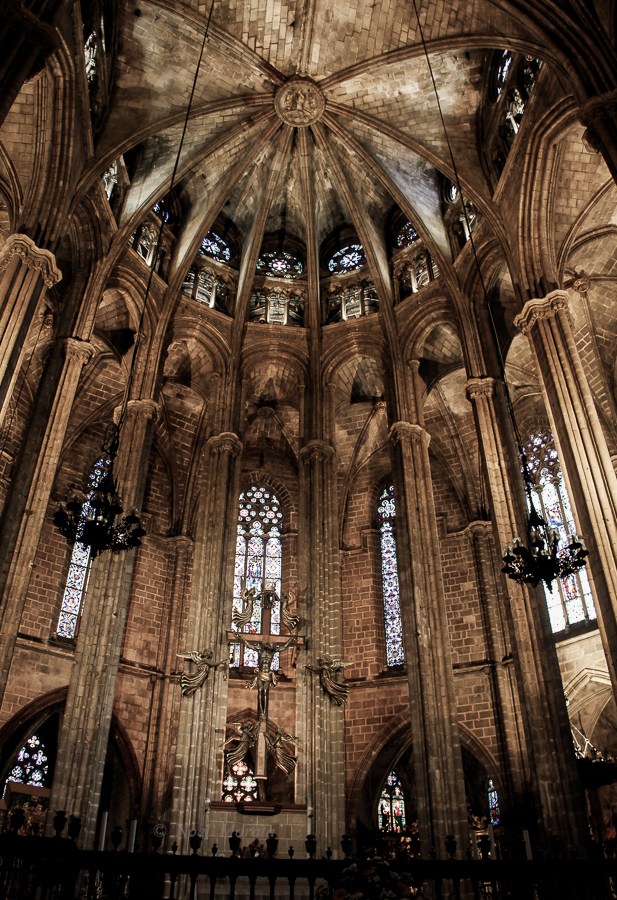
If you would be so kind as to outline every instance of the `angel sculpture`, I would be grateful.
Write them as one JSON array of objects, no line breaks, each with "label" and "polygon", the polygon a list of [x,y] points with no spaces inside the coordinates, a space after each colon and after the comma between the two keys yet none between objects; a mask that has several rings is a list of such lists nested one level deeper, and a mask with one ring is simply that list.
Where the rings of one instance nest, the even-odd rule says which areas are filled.
[{"label": "angel sculpture", "polygon": [[281,616],[283,623],[291,633],[292,632],[296,631],[300,622],[300,617],[296,614],[291,612],[289,608],[291,598],[289,593],[285,593],[283,596],[283,600],[281,610]]},{"label": "angel sculpture", "polygon": [[227,663],[227,659],[223,659],[216,662],[211,661],[214,654],[211,649],[206,649],[200,653],[196,651],[188,651],[177,653],[178,657],[189,660],[194,663],[196,667],[196,671],[192,674],[183,673],[181,677],[181,692],[183,696],[191,696],[204,684],[208,677],[210,668],[216,668]]},{"label": "angel sculpture", "polygon": [[338,706],[342,706],[348,698],[349,692],[349,686],[341,682],[341,673],[344,668],[353,664],[326,654],[317,659],[317,667],[307,665],[306,669],[315,674],[319,674],[319,678],[320,684],[325,694],[331,702]]},{"label": "angel sculpture", "polygon": [[239,630],[249,623],[253,615],[253,611],[256,592],[255,588],[249,589],[245,589],[242,596],[242,610],[234,610],[232,617],[233,624],[236,630]]},{"label": "angel sculpture", "polygon": [[276,767],[283,771],[288,778],[297,765],[297,757],[286,749],[284,745],[297,744],[297,738],[281,729],[278,725],[275,725],[272,731],[269,731],[266,735],[268,746],[275,759]]},{"label": "angel sculpture", "polygon": [[230,768],[237,763],[244,761],[250,749],[255,746],[258,738],[259,730],[259,723],[247,719],[241,722],[235,722],[230,724],[234,732],[225,742],[223,746],[226,748],[233,743],[237,741],[237,745],[226,754],[227,762]]}]

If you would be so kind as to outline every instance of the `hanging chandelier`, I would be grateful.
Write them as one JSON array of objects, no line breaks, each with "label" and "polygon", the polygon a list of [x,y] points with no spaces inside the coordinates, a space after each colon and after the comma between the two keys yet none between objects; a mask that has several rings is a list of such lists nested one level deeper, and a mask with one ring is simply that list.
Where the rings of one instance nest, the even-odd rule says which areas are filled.
[{"label": "hanging chandelier", "polygon": [[90,471],[88,493],[75,496],[66,503],[61,503],[54,516],[54,523],[71,547],[76,543],[87,546],[93,559],[107,550],[115,554],[140,546],[142,536],[146,534],[136,510],[132,510],[126,515],[121,517],[123,510],[116,488],[113,471],[118,452],[119,440],[119,426],[113,425],[109,439],[104,443],[101,456]]},{"label": "hanging chandelier", "polygon": [[537,586],[542,580],[550,592],[553,581],[566,578],[585,566],[589,552],[583,540],[574,532],[566,535],[565,544],[561,543],[560,529],[550,526],[536,508],[533,497],[533,485],[525,451],[519,444],[524,484],[529,510],[527,521],[527,544],[518,536],[504,549],[502,573],[520,584]]}]

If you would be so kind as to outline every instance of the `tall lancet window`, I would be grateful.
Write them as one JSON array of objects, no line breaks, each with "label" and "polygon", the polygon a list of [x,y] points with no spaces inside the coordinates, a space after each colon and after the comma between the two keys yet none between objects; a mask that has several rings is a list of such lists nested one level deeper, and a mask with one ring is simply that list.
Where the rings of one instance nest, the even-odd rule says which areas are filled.
[{"label": "tall lancet window", "polygon": [[[72,554],[59,616],[56,631],[58,637],[73,639],[76,635],[89,573],[91,551],[90,547],[77,541],[74,546]],[[91,509],[88,502],[93,492],[100,484],[106,473],[111,460],[101,457],[93,467],[88,479],[90,489],[88,500],[84,503],[80,517],[80,527],[85,522]]]},{"label": "tall lancet window", "polygon": [[402,665],[405,661],[402,632],[402,624],[400,604],[395,527],[395,506],[393,485],[389,485],[380,494],[378,506],[381,558],[381,573],[385,628],[386,650],[386,662],[388,667]]},{"label": "tall lancet window", "polygon": [[395,770],[392,770],[386,778],[384,786],[380,796],[379,807],[379,827],[381,831],[400,833],[405,830],[406,822],[405,799],[401,782]]},{"label": "tall lancet window", "polygon": [[[539,431],[531,436],[524,448],[536,495],[537,508],[550,527],[559,531],[560,539],[565,544],[566,535],[577,531],[552,434],[548,431]],[[575,624],[588,622],[597,618],[588,577],[584,568],[562,580],[556,578],[550,591],[544,587],[553,632],[558,633]]]},{"label": "tall lancet window", "polygon": [[[281,532],[283,515],[279,499],[269,486],[262,484],[255,484],[240,494],[235,561],[233,608],[241,616],[249,607],[245,599],[245,591],[254,591],[255,600],[251,618],[240,626],[246,633],[262,633],[266,627],[274,634],[280,633],[281,610],[280,598],[271,609],[263,610],[260,595],[264,590],[273,591],[281,598],[282,556]],[[230,652],[230,666],[257,666],[257,652],[233,643]],[[272,663],[272,668],[278,668],[278,653]]]}]

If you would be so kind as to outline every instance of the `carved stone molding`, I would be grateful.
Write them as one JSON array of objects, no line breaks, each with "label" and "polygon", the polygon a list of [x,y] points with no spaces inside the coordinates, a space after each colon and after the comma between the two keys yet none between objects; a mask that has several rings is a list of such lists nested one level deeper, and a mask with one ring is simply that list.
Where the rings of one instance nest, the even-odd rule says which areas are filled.
[{"label": "carved stone molding", "polygon": [[[156,422],[158,418],[160,407],[157,402],[149,398],[131,400],[127,403],[125,413],[126,417],[142,418],[148,421]],[[124,407],[121,405],[114,409],[113,420],[116,425],[119,424]]]},{"label": "carved stone molding", "polygon": [[46,286],[50,288],[62,279],[62,274],[56,265],[55,257],[50,251],[39,248],[28,236],[21,234],[12,234],[8,238],[2,250],[0,261],[0,276],[4,274],[10,263],[15,256],[19,256],[27,268],[39,271]]},{"label": "carved stone molding", "polygon": [[468,379],[465,386],[467,398],[473,400],[478,397],[490,397],[494,396],[495,392],[496,379],[486,376],[481,377],[473,377]]},{"label": "carved stone molding", "polygon": [[515,317],[514,322],[515,327],[522,333],[526,335],[530,332],[536,322],[541,319],[548,319],[554,317],[561,310],[565,310],[570,318],[568,296],[566,292],[560,290],[556,290],[548,294],[545,298],[539,299],[532,299],[526,303],[521,313]]},{"label": "carved stone molding", "polygon": [[320,88],[312,79],[301,76],[296,76],[291,78],[276,91],[274,99],[275,110],[283,122],[294,127],[305,127],[312,124],[320,119],[325,109],[325,98]]},{"label": "carved stone molding", "polygon": [[335,450],[331,445],[324,441],[315,439],[308,442],[300,451],[300,457],[305,466],[315,462],[329,460],[333,458],[335,454]]},{"label": "carved stone molding", "polygon": [[92,357],[96,352],[96,348],[90,342],[71,337],[65,339],[64,343],[65,349],[65,355],[67,360],[71,360],[75,359],[80,361],[83,365],[87,364]]},{"label": "carved stone molding", "polygon": [[235,459],[242,451],[243,447],[242,443],[236,434],[232,432],[222,432],[217,435],[212,436],[208,441],[208,445],[212,453],[219,455],[226,454]]},{"label": "carved stone molding", "polygon": [[580,108],[579,113],[579,117],[582,124],[587,127],[593,127],[598,121],[603,119],[610,120],[614,119],[617,114],[617,88],[591,98],[584,103]]},{"label": "carved stone molding", "polygon": [[430,436],[426,430],[420,425],[403,421],[398,421],[393,424],[390,429],[390,439],[393,445],[401,444],[405,441],[416,444],[423,444],[427,449],[430,443]]}]

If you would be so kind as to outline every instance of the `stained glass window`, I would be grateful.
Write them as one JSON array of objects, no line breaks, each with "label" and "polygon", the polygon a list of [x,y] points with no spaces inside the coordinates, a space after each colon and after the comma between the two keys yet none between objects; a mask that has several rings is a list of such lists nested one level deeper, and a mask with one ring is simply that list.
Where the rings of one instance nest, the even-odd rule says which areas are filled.
[{"label": "stained glass window", "polygon": [[395,241],[397,248],[403,248],[408,246],[417,240],[418,236],[416,231],[410,222],[406,222],[398,231],[396,234]]},{"label": "stained glass window", "polygon": [[343,273],[356,270],[365,265],[366,261],[365,251],[362,245],[358,243],[354,243],[341,248],[333,254],[328,263],[328,269],[333,274]]},{"label": "stained glass window", "polygon": [[[243,626],[244,632],[257,633],[262,631],[262,611],[260,594],[267,588],[281,598],[282,552],[281,533],[283,515],[278,497],[268,486],[255,484],[240,494],[235,561],[233,606],[234,610],[243,611],[243,591],[255,590],[255,600],[251,620]],[[230,650],[230,665],[254,667],[258,663],[257,652],[232,642]],[[280,633],[281,604],[279,600],[270,611],[270,627],[273,634]],[[278,669],[280,655],[276,654],[272,664],[272,669]]]},{"label": "stained glass window", "polygon": [[380,493],[378,509],[380,536],[382,589],[384,608],[386,647],[386,661],[388,666],[402,665],[405,661],[402,632],[402,624],[400,604],[395,527],[395,506],[393,485],[389,485]]},{"label": "stained glass window", "polygon": [[18,752],[12,767],[5,782],[3,796],[6,791],[7,784],[11,782],[40,787],[48,787],[47,778],[49,771],[49,765],[45,747],[41,740],[36,734],[32,734]]},{"label": "stained glass window", "polygon": [[257,800],[258,794],[258,783],[254,777],[253,769],[244,761],[240,761],[233,764],[229,769],[223,781],[223,787],[222,800],[227,803],[250,802]]},{"label": "stained glass window", "polygon": [[[90,555],[90,548],[78,541],[74,545],[70,563],[56,631],[57,636],[70,639],[74,638],[77,631],[83,596],[86,588],[89,573]],[[95,464],[89,476],[89,486],[91,491],[99,486],[111,461],[102,457]],[[82,508],[79,526],[83,525],[90,510],[89,501],[90,494]]]},{"label": "stained glass window", "polygon": [[387,777],[380,797],[378,814],[379,818],[379,828],[383,831],[399,833],[405,830],[406,824],[404,795],[402,785],[396,771],[392,770]]},{"label": "stained glass window", "polygon": [[491,777],[488,777],[488,802],[490,823],[495,826],[499,824],[500,820],[500,816],[499,799],[497,790]]},{"label": "stained glass window", "polygon": [[261,254],[257,261],[256,268],[260,274],[289,279],[293,279],[302,275],[303,271],[303,265],[301,260],[297,257],[286,251],[275,252],[269,251]]},{"label": "stained glass window", "polygon": [[500,96],[504,88],[513,59],[512,53],[508,50],[503,50],[499,59],[495,70],[494,91],[495,98]]},{"label": "stained glass window", "polygon": [[232,256],[231,249],[227,242],[221,236],[211,230],[203,240],[200,247],[200,252],[205,255],[222,262],[229,262]]},{"label": "stained glass window", "polygon": [[[566,535],[576,532],[571,506],[567,493],[553,436],[549,431],[540,431],[531,436],[524,448],[530,474],[534,484],[536,507],[551,529],[557,529],[561,541],[565,543]],[[544,587],[553,632],[557,633],[574,624],[591,621],[597,619],[588,574],[584,568],[564,579],[556,579],[550,590]]]}]

